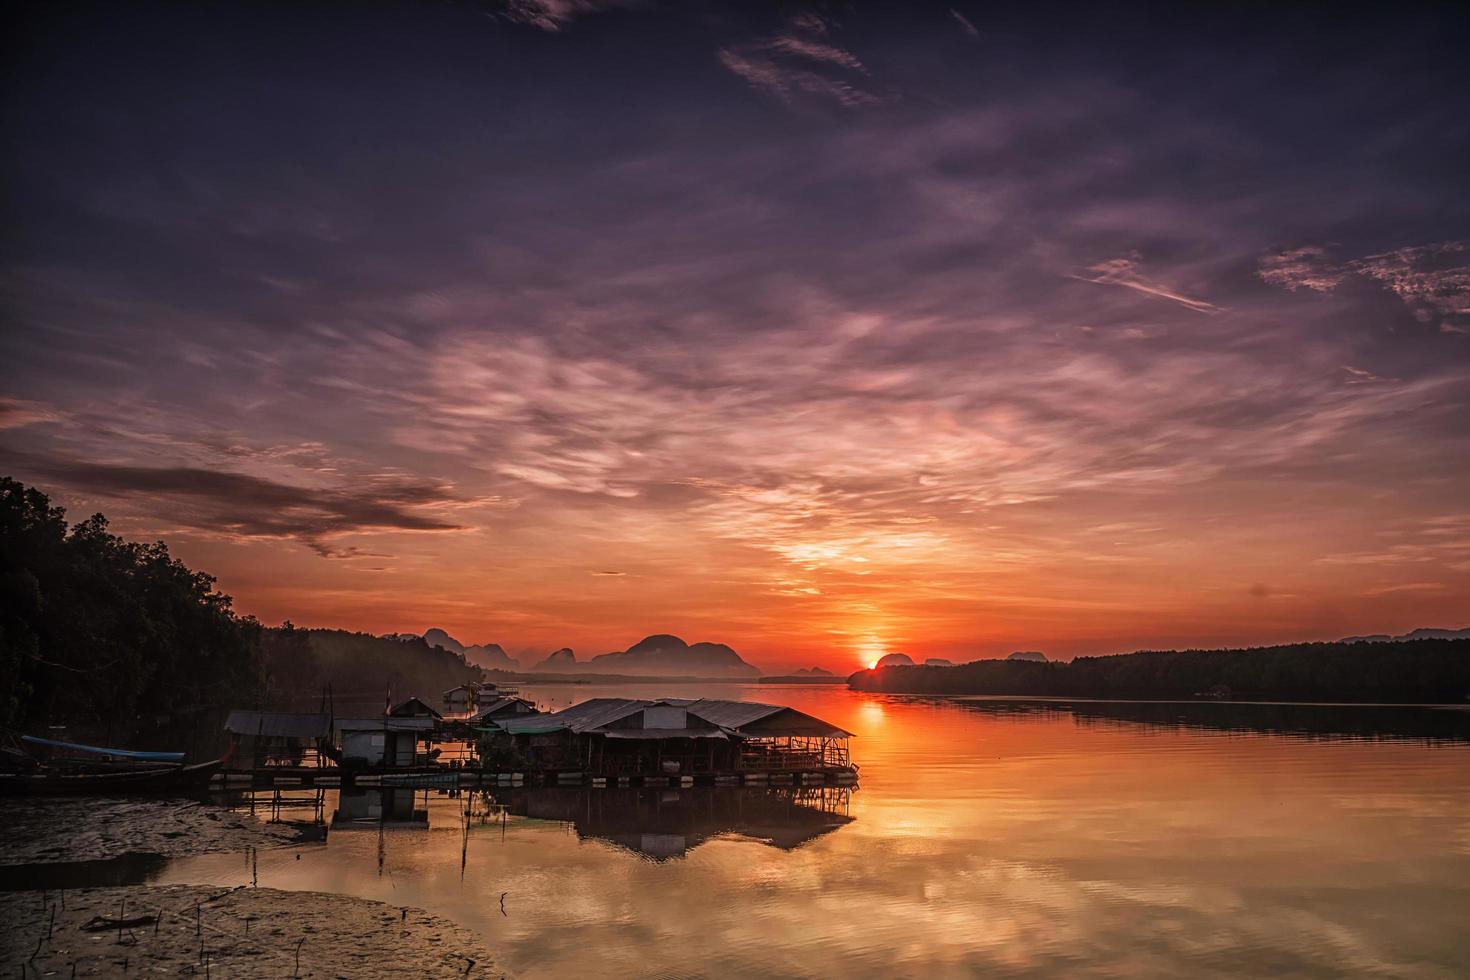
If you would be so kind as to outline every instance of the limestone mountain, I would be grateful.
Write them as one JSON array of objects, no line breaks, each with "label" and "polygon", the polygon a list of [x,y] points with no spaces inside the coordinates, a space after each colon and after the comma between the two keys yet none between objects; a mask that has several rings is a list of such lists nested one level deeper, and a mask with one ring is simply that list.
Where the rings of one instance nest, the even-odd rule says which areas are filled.
[{"label": "limestone mountain", "polygon": [[694,676],[715,677],[754,676],[760,673],[758,668],[746,662],[731,648],[725,644],[708,642],[689,644],[679,637],[667,634],[656,634],[645,638],[624,651],[602,654],[579,666],[583,672],[648,676]]},{"label": "limestone mountain", "polygon": [[552,652],[529,669],[531,673],[539,673],[573,671],[580,667],[574,652],[571,648],[562,648]]},{"label": "limestone mountain", "polygon": [[462,655],[468,663],[487,669],[519,670],[519,663],[508,655],[500,645],[494,643],[475,645],[466,645],[439,628],[429,628],[423,635],[424,642],[431,646],[438,646]]}]

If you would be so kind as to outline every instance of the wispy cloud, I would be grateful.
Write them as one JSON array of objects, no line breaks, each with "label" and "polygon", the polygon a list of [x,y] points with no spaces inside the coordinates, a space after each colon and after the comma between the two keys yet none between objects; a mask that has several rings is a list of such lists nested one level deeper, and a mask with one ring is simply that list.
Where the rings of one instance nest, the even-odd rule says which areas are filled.
[{"label": "wispy cloud", "polygon": [[1190,297],[1150,279],[1140,273],[1138,260],[1130,258],[1116,258],[1092,266],[1087,269],[1093,276],[1076,276],[1084,281],[1100,284],[1121,286],[1152,296],[1169,300],[1201,313],[1222,313],[1220,306],[1202,300]]},{"label": "wispy cloud", "polygon": [[792,19],[789,31],[776,36],[721,48],[718,56],[721,64],[760,92],[789,105],[795,105],[804,99],[852,108],[876,104],[888,100],[872,87],[867,68],[857,56],[829,41],[832,25],[815,14]]},{"label": "wispy cloud", "polygon": [[96,497],[149,502],[153,507],[166,506],[167,519],[175,526],[244,539],[297,539],[325,557],[389,557],[352,547],[336,548],[326,542],[343,535],[368,531],[457,531],[464,527],[434,513],[436,507],[459,502],[449,486],[440,482],[388,480],[354,488],[310,487],[288,485],[246,474],[175,467],[162,468],[55,459],[20,460],[26,470],[37,473],[54,485],[76,489]]},{"label": "wispy cloud", "polygon": [[573,20],[608,9],[635,5],[636,0],[502,0],[497,13],[505,19],[553,32],[562,30]]}]

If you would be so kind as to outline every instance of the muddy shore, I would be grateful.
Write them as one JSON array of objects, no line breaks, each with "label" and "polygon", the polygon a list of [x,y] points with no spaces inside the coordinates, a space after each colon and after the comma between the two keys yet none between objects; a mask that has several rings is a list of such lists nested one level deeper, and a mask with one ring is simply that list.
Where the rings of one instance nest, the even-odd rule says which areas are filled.
[{"label": "muddy shore", "polygon": [[[0,975],[38,977],[156,976],[365,978],[412,977],[504,978],[480,940],[469,931],[424,911],[336,895],[245,887],[230,889],[205,886],[169,885],[0,894]],[[118,928],[95,921],[153,919]]]},{"label": "muddy shore", "polygon": [[0,866],[52,862],[102,861],[140,853],[170,857],[191,854],[244,851],[248,847],[268,848],[288,846],[301,840],[307,832],[305,823],[273,822],[203,801],[137,798],[21,798],[0,801]]},{"label": "muddy shore", "polygon": [[[314,845],[323,830],[307,821],[275,821],[201,801],[115,798],[0,800],[0,977],[188,976],[209,977],[503,977],[491,954],[471,931],[419,910],[338,895],[248,887],[231,889],[189,885],[151,886],[145,883],[173,856]],[[149,922],[88,930],[95,919],[130,920],[150,916]]]}]

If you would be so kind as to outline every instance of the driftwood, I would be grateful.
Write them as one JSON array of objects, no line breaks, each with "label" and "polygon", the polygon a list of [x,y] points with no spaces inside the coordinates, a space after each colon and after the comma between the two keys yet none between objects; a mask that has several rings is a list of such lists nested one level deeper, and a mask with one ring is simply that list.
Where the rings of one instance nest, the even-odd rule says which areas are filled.
[{"label": "driftwood", "polygon": [[125,918],[113,918],[101,916],[95,916],[80,927],[85,931],[102,931],[126,929],[152,924],[158,920],[158,916],[154,914],[145,914],[140,916]]}]

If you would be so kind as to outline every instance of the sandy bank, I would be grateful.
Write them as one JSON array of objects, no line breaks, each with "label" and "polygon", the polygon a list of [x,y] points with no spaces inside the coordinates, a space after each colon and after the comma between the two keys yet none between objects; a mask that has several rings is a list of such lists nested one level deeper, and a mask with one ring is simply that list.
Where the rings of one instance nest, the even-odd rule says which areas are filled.
[{"label": "sandy bank", "polygon": [[[496,978],[504,976],[475,934],[428,913],[345,896],[269,889],[171,885],[0,894],[0,975],[43,977],[150,976],[387,978],[392,976]],[[160,914],[159,921],[121,930],[88,931],[82,927],[97,916],[111,919]]]}]

